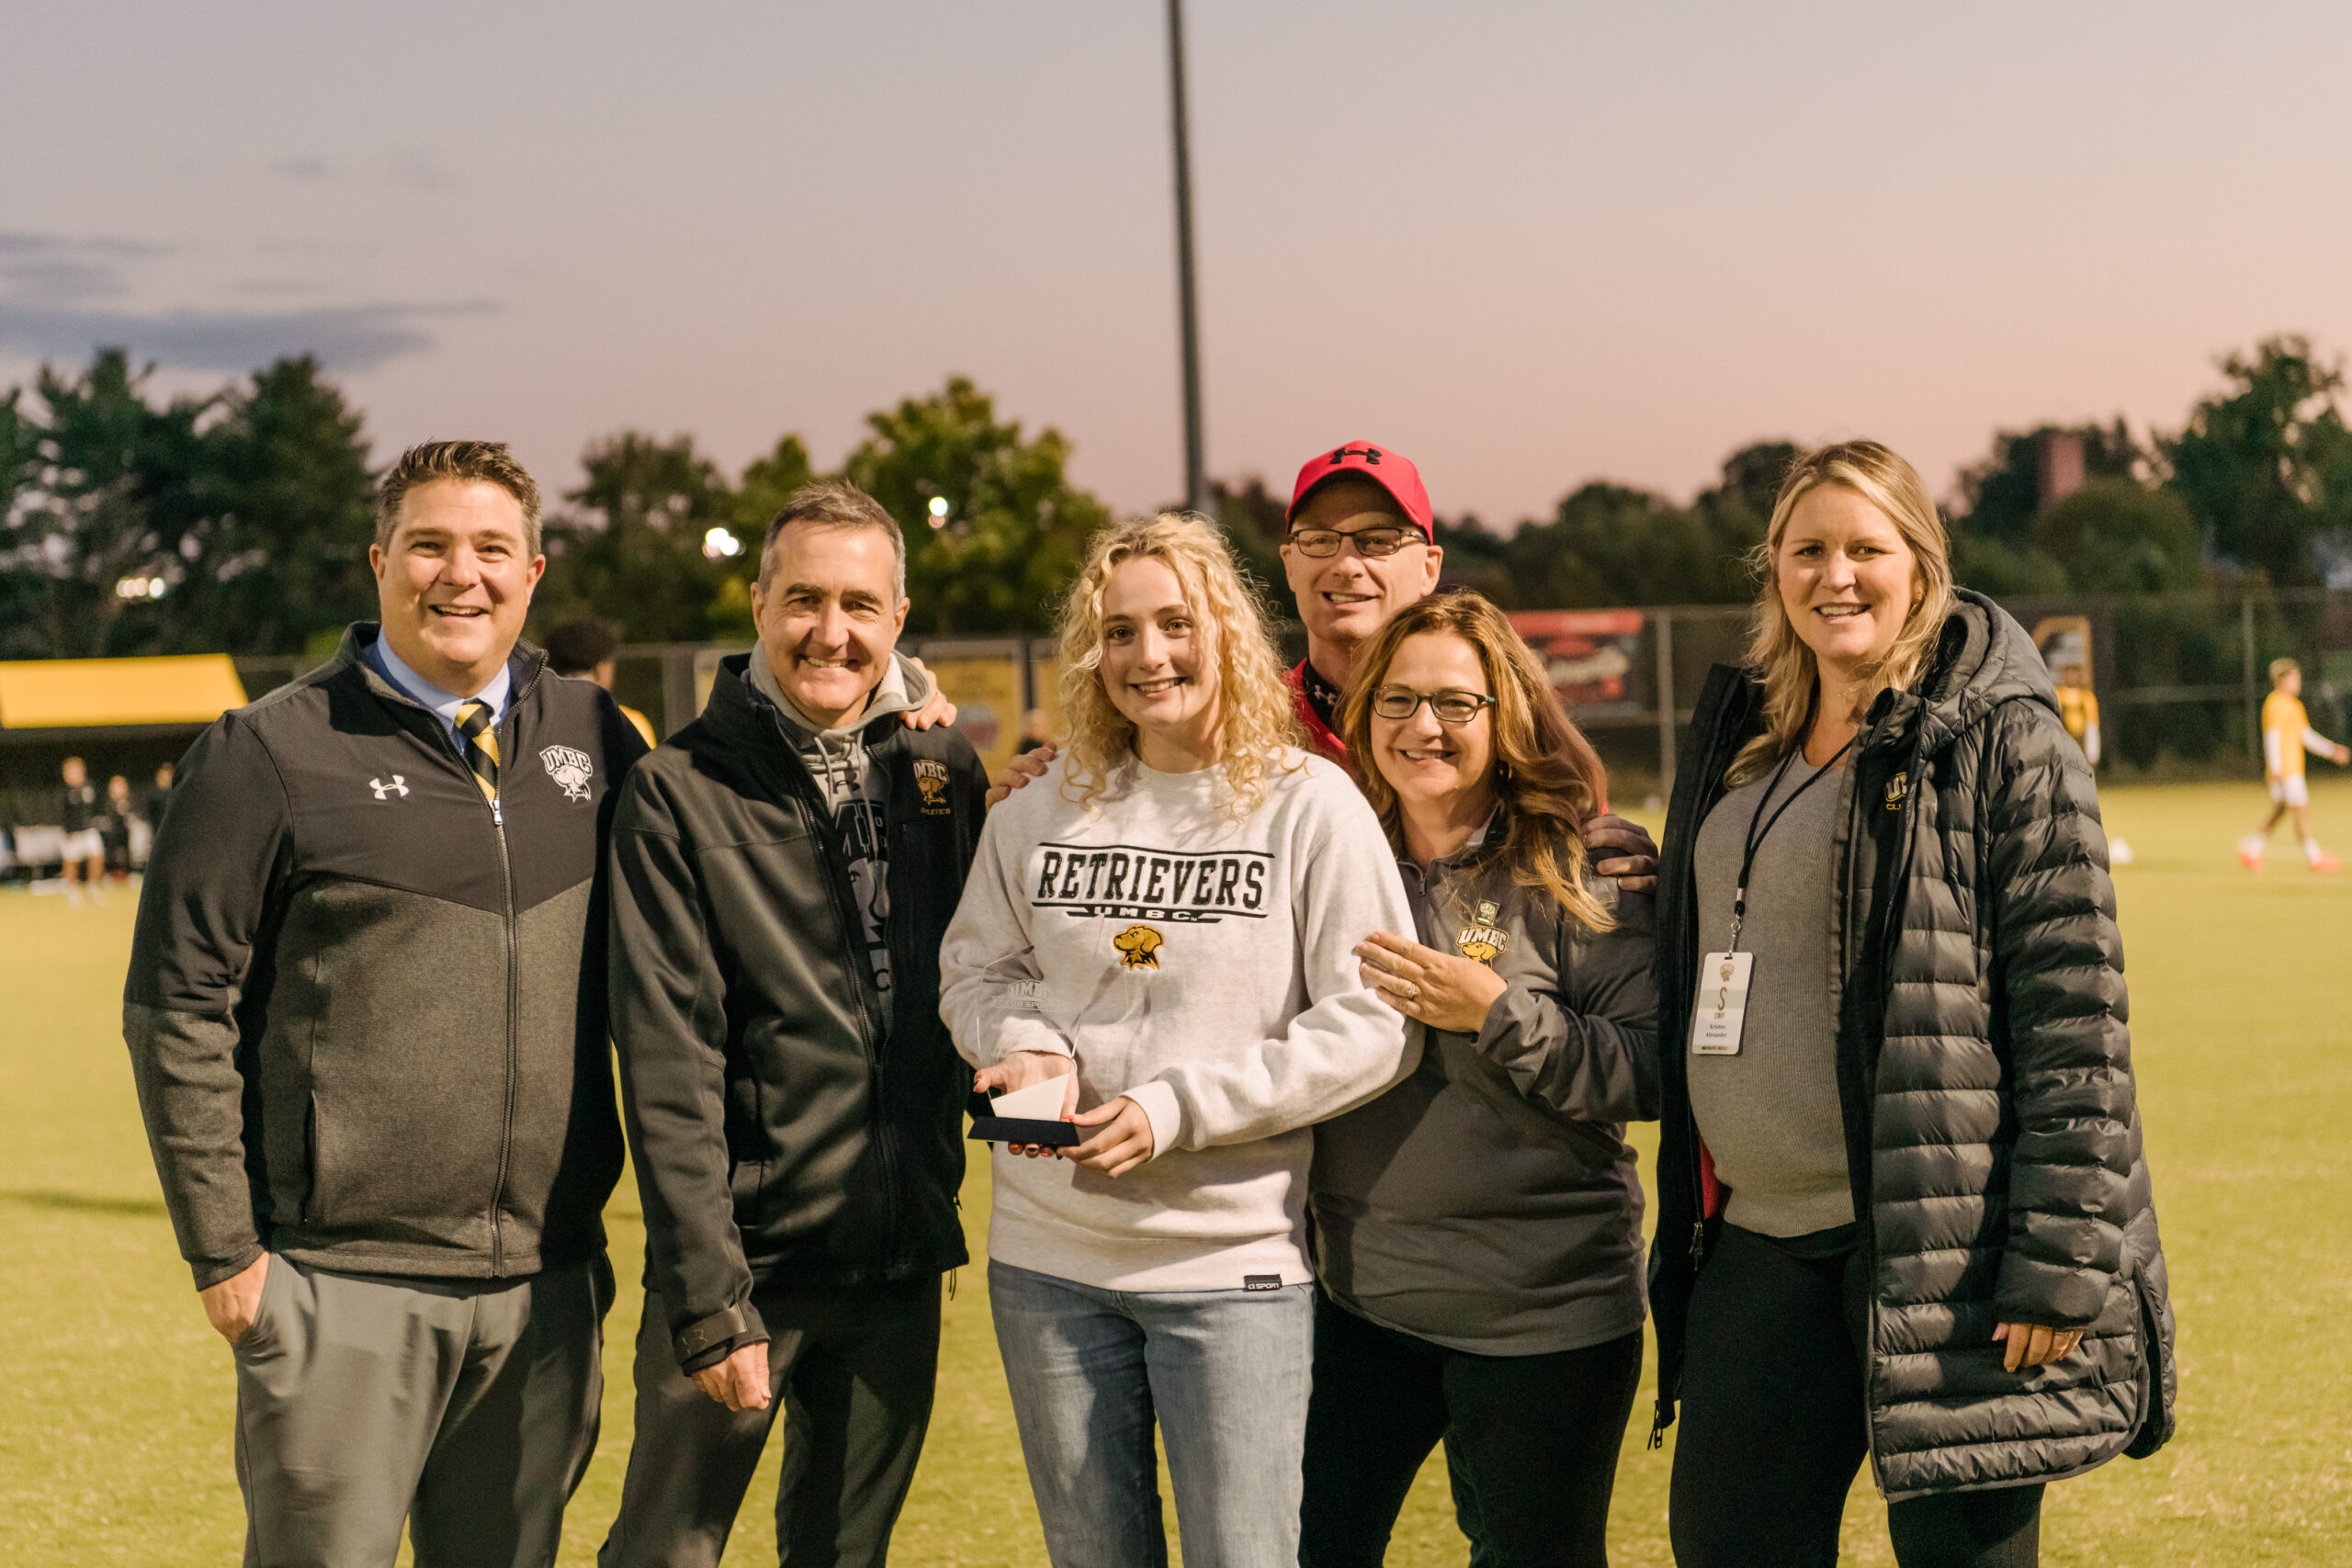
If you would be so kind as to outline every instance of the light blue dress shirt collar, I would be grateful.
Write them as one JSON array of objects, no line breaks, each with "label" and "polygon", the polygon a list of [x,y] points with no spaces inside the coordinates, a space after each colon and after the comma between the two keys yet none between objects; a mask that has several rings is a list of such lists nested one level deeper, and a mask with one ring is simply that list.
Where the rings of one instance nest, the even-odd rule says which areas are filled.
[{"label": "light blue dress shirt collar", "polygon": [[469,700],[487,703],[493,728],[501,719],[510,694],[511,679],[508,666],[503,661],[485,688],[470,698],[451,694],[430,682],[401,660],[381,633],[363,652],[370,665],[397,689],[433,712],[441,722],[453,746],[462,754],[456,729],[458,709]]}]

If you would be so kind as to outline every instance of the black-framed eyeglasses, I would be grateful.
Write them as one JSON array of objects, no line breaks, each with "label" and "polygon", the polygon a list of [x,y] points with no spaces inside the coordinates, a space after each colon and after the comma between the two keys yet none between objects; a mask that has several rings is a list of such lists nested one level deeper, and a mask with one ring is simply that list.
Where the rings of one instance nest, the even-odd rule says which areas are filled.
[{"label": "black-framed eyeglasses", "polygon": [[1321,558],[1337,556],[1346,542],[1352,541],[1358,554],[1366,558],[1385,558],[1409,544],[1425,542],[1424,536],[1416,528],[1378,526],[1344,533],[1336,530],[1315,528],[1295,530],[1289,535],[1286,541],[1306,556]]},{"label": "black-framed eyeglasses", "polygon": [[1391,685],[1376,688],[1370,705],[1376,716],[1393,721],[1409,720],[1425,702],[1441,723],[1453,728],[1466,725],[1477,716],[1482,709],[1496,703],[1494,696],[1454,690],[1423,693],[1407,687]]}]

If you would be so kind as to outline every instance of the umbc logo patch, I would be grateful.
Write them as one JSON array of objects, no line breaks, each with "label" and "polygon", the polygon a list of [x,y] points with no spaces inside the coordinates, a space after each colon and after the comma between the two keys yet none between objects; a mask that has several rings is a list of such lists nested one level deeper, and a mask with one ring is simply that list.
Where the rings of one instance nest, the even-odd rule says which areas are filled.
[{"label": "umbc logo patch", "polygon": [[949,801],[949,771],[944,763],[933,759],[916,759],[911,765],[914,778],[921,795],[921,808],[925,815],[950,815],[952,810]]},{"label": "umbc logo patch", "polygon": [[551,780],[563,789],[569,800],[584,802],[590,798],[589,781],[594,772],[592,761],[585,753],[568,747],[549,746],[540,750],[539,757],[545,770]]},{"label": "umbc logo patch", "polygon": [[1457,948],[1461,954],[1474,962],[1490,966],[1508,944],[1510,935],[1496,927],[1498,906],[1494,901],[1483,901],[1477,906],[1472,925],[1461,929],[1457,937]]},{"label": "umbc logo patch", "polygon": [[1164,941],[1162,934],[1149,925],[1135,924],[1113,937],[1113,947],[1121,953],[1120,964],[1123,968],[1134,970],[1160,968],[1157,955]]}]

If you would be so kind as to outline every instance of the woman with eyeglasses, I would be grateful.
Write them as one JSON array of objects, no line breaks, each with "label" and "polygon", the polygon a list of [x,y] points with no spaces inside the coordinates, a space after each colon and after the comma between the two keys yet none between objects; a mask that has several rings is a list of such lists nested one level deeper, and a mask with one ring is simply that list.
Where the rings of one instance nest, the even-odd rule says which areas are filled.
[{"label": "woman with eyeglasses", "polygon": [[1559,709],[1539,660],[1490,602],[1461,591],[1420,600],[1388,621],[1363,650],[1341,715],[1348,756],[1396,855],[1415,916],[1413,932],[1376,931],[1357,950],[1366,982],[1426,1034],[1419,1068],[1380,1099],[1317,1127],[1311,1184],[1319,1286],[1299,1562],[1306,1568],[1378,1565],[1407,1492],[1432,1448],[1444,1442],[1459,1522],[1478,1564],[1606,1564],[1605,1529],[1622,1434],[1634,1404],[1643,1355],[1642,1194],[1623,1123],[1658,1114],[1650,895],[1625,893],[1589,869],[1578,827],[1603,807],[1607,781],[1598,756]]}]

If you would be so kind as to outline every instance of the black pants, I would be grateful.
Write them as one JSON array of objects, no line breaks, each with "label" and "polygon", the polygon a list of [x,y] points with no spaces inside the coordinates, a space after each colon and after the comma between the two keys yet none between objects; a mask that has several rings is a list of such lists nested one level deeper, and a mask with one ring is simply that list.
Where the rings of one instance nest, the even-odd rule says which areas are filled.
[{"label": "black pants", "polygon": [[1553,1354],[1494,1358],[1453,1350],[1374,1325],[1318,1297],[1312,1392],[1305,1448],[1301,1568],[1378,1568],[1408,1489],[1431,1450],[1443,1439],[1460,1527],[1471,1541],[1474,1568],[1606,1568],[1605,1532],[1620,1445],[1640,1378],[1643,1339],[1639,1330],[1597,1346]]},{"label": "black pants", "polygon": [[[1851,1247],[1789,1246],[1725,1224],[1698,1278],[1690,1305],[1669,1515],[1672,1545],[1679,1568],[1826,1568],[1836,1562],[1843,1505],[1868,1449],[1862,1369],[1864,1281]],[[2037,1563],[2041,1484],[1914,1498],[1889,1506],[1889,1531],[1900,1568],[2032,1568]]]},{"label": "black pants", "polygon": [[767,1410],[730,1412],[704,1393],[676,1365],[661,1296],[649,1290],[635,1353],[635,1430],[618,1516],[597,1559],[603,1568],[716,1568],[772,1427],[780,1414],[786,1429],[775,1514],[778,1561],[797,1568],[866,1568],[882,1563],[914,1472],[933,1404],[940,1323],[940,1286],[935,1278],[891,1285],[799,1291],[757,1288],[752,1298],[768,1330],[772,1403]]}]

